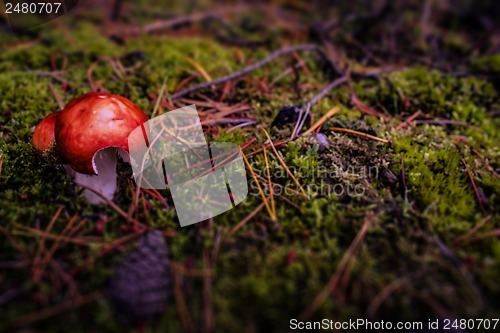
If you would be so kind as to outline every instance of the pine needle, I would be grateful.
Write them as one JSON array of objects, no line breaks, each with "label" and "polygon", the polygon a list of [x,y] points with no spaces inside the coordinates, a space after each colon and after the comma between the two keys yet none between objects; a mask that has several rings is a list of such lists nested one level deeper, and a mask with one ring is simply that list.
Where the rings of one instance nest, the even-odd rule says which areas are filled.
[{"label": "pine needle", "polygon": [[101,257],[115,249],[126,244],[139,237],[148,230],[145,228],[136,232],[115,240],[110,243],[102,245],[97,253],[91,255],[82,263],[70,269],[68,273],[70,276],[74,276],[82,269],[88,266]]},{"label": "pine needle", "polygon": [[328,129],[331,131],[348,133],[363,137],[382,142],[387,143],[391,143],[391,141],[386,139],[381,138],[365,133],[349,129],[336,127],[332,127]]},{"label": "pine needle", "polygon": [[275,219],[272,209],[270,207],[266,197],[263,191],[252,167],[248,161],[244,153],[242,153],[242,158],[243,156],[244,161],[248,168],[251,174],[255,181],[260,193],[263,200],[264,205],[265,205],[272,220],[276,220]]},{"label": "pine needle", "polygon": [[305,132],[301,135],[307,135],[313,132],[318,128],[324,124],[327,120],[340,111],[340,108],[336,106],[335,106],[324,115],[310,128]]},{"label": "pine needle", "polygon": [[174,283],[174,296],[177,307],[177,311],[179,314],[183,331],[188,332],[195,332],[195,327],[193,321],[190,316],[186,303],[183,291],[183,287],[182,284],[183,280],[181,275],[183,274],[183,267],[180,265],[171,265]]},{"label": "pine needle", "polygon": [[308,194],[305,191],[299,182],[293,174],[289,169],[284,161],[281,157],[274,145],[269,135],[266,130],[262,128],[263,131],[267,137],[276,156],[281,164],[285,169],[288,174],[296,184],[303,194],[308,198],[309,198]]},{"label": "pine needle", "polygon": [[160,103],[162,99],[167,86],[167,83],[168,75],[165,75],[164,79],[159,95],[157,99],[152,113],[151,118],[154,118],[156,115],[160,106]]},{"label": "pine needle", "polygon": [[212,80],[210,76],[206,70],[197,62],[193,59],[190,58],[186,56],[182,56],[182,58],[196,68],[196,69],[203,77],[207,82]]},{"label": "pine needle", "polygon": [[[73,224],[77,219],[78,215],[75,214],[70,220],[61,233],[55,240],[52,246],[49,250],[45,252],[45,256],[42,259],[36,272],[33,277],[33,281],[36,283],[39,282],[42,277],[46,267],[50,262],[55,252],[63,241],[63,238],[67,236],[72,229]],[[79,225],[84,226],[81,222]]]},{"label": "pine needle", "polygon": [[[472,150],[481,160],[487,169],[493,174],[496,179],[500,178],[499,174],[493,169],[486,158],[475,149],[473,147]],[[0,156],[0,172],[1,170],[1,154]]]},{"label": "pine needle", "polygon": [[273,191],[273,185],[271,179],[270,171],[267,154],[267,150],[264,145],[264,155],[266,167],[268,184],[269,188],[270,194],[271,207],[273,212],[273,215],[276,219],[276,211]]},{"label": "pine needle", "polygon": [[[55,240],[62,236],[59,235],[45,232],[38,229],[27,227],[23,225],[16,222],[11,222],[12,226],[18,229],[15,233],[17,235],[33,237],[38,237],[42,236],[46,238]],[[93,237],[78,238],[62,237],[61,240],[67,243],[70,243],[78,245],[90,247],[95,245],[94,241],[95,242],[100,242],[101,240],[97,238]]]},{"label": "pine needle", "polygon": [[79,184],[78,186],[82,188],[90,191],[94,193],[104,200],[105,200],[108,205],[120,215],[125,218],[129,222],[133,222],[128,214],[125,212],[112,201],[101,193],[85,185]]},{"label": "pine needle", "polygon": [[254,209],[250,214],[241,221],[234,227],[232,228],[228,234],[228,238],[229,237],[233,235],[247,223],[264,207],[264,203],[262,203]]},{"label": "pine needle", "polygon": [[344,254],[337,268],[328,283],[309,306],[300,314],[299,319],[302,321],[306,320],[312,316],[316,311],[326,300],[329,296],[336,291],[344,275],[345,271],[349,264],[353,259],[363,240],[366,233],[370,226],[374,216],[373,212],[369,212],[362,227],[348,249]]},{"label": "pine needle", "polygon": [[[288,192],[293,194],[294,195],[300,196],[307,200],[310,198],[302,193],[301,192],[289,187],[287,187],[278,183],[272,183],[273,187],[277,186],[278,187],[285,190],[288,194]],[[262,176],[257,175],[255,176],[263,182],[266,182],[266,178],[265,180]]]},{"label": "pine needle", "polygon": [[[37,276],[38,266],[39,261],[40,263],[41,257],[42,255],[45,250],[45,244],[46,236],[42,235],[40,240],[39,241],[36,253],[33,259],[33,271],[32,273],[35,278]],[[57,220],[63,209],[62,205],[56,212],[49,223],[46,229],[45,228],[45,233],[50,233],[54,225]]]},{"label": "pine needle", "polygon": [[396,130],[398,130],[406,127],[413,122],[416,118],[422,114],[422,111],[420,110],[418,110],[405,120],[399,124],[396,128]]},{"label": "pine needle", "polygon": [[486,212],[485,208],[483,204],[483,200],[481,197],[479,190],[476,185],[472,174],[468,167],[468,166],[465,160],[463,159],[461,160],[465,168],[469,178],[472,184],[477,200],[482,211],[482,212],[486,214]]},{"label": "pine needle", "polygon": [[490,220],[492,216],[488,215],[476,225],[471,229],[463,235],[458,237],[453,241],[453,245],[456,246],[458,245],[466,242],[479,230]]}]

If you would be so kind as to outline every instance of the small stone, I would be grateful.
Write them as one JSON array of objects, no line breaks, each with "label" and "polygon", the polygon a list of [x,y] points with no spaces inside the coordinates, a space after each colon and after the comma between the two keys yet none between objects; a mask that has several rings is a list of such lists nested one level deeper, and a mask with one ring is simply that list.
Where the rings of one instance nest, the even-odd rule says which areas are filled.
[{"label": "small stone", "polygon": [[318,153],[321,153],[328,149],[330,145],[330,141],[328,137],[325,134],[321,133],[313,133],[315,134],[311,134],[310,139],[313,143],[317,144],[318,148]]}]

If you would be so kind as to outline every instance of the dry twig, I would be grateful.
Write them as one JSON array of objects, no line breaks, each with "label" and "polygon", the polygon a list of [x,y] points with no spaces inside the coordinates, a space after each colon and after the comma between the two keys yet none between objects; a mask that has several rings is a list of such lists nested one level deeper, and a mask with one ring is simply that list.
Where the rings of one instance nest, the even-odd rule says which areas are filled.
[{"label": "dry twig", "polygon": [[264,66],[278,58],[285,55],[299,51],[308,51],[319,50],[318,46],[313,44],[306,44],[304,45],[286,47],[277,51],[273,52],[271,55],[264,59],[239,71],[230,74],[211,81],[199,84],[185,89],[170,96],[171,100],[196,92],[218,85],[222,84],[226,82],[231,81],[246,75]]}]

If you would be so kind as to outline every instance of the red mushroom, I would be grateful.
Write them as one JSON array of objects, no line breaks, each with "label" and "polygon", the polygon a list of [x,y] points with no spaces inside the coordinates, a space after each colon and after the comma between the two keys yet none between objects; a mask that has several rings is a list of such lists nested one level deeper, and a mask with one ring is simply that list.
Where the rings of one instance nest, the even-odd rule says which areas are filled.
[{"label": "red mushroom", "polygon": [[55,137],[57,144],[57,150],[62,158],[77,172],[96,176],[99,172],[94,163],[94,155],[100,150],[110,147],[120,148],[128,152],[128,137],[131,131],[148,120],[143,111],[131,101],[121,96],[101,93],[88,93],[70,101],[57,119],[55,131]]},{"label": "red mushroom", "polygon": [[[76,184],[92,189],[84,190],[84,196],[92,203],[101,203],[103,199],[92,191],[96,191],[111,200],[116,190],[116,152],[128,151],[128,136],[133,129],[147,121],[147,117],[142,110],[129,100],[121,96],[101,93],[89,93],[78,97],[69,102],[62,112],[56,112],[43,119],[35,129],[33,137],[33,144],[38,152],[43,153],[50,148],[55,140],[56,148],[63,162],[66,170],[73,178]],[[128,160],[127,154],[122,154],[123,159]]]},{"label": "red mushroom", "polygon": [[50,149],[51,146],[55,140],[55,123],[57,118],[62,112],[55,112],[48,115],[39,123],[35,129],[33,136],[33,143],[35,148],[38,152],[42,154],[46,151]]},{"label": "red mushroom", "polygon": [[[73,178],[76,184],[92,189],[93,191],[85,190],[83,194],[90,203],[99,203],[104,201],[95,191],[107,198],[112,199],[116,190],[116,182],[117,178],[116,169],[117,152],[128,151],[128,136],[136,127],[141,125],[149,119],[140,108],[129,100],[121,96],[101,93],[89,93],[71,100],[65,107],[56,121],[55,128],[56,149],[64,163],[69,165],[65,168]],[[122,154],[125,160],[128,156]]]},{"label": "red mushroom", "polygon": [[[116,171],[117,150],[123,150],[128,152],[128,137],[131,131],[148,120],[143,111],[131,101],[121,96],[102,93],[88,93],[74,99],[67,104],[64,109],[56,119],[55,130],[56,149],[64,163],[68,164],[67,170],[74,178],[75,183],[91,189],[111,199],[115,193],[117,176]],[[101,203],[103,199],[91,191],[85,190],[83,195],[92,203]]]}]

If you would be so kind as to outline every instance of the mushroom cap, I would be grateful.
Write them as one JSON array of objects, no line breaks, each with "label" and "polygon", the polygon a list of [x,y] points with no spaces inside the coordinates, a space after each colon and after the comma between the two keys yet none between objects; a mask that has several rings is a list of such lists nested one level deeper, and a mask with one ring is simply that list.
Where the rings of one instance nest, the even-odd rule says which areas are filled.
[{"label": "mushroom cap", "polygon": [[146,122],[148,118],[140,108],[132,102],[122,96],[104,93],[87,93],[72,100],[67,104],[57,119],[55,126],[55,136],[58,152],[63,161],[71,166],[75,171],[85,174],[96,175],[98,171],[94,162],[94,155],[100,150],[110,147],[120,148],[128,152],[128,136],[135,128]]},{"label": "mushroom cap", "polygon": [[36,127],[32,138],[33,144],[35,148],[39,153],[43,153],[50,148],[51,144],[55,141],[55,124],[57,119],[61,112],[55,112],[50,114],[43,119]]}]

